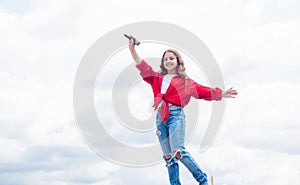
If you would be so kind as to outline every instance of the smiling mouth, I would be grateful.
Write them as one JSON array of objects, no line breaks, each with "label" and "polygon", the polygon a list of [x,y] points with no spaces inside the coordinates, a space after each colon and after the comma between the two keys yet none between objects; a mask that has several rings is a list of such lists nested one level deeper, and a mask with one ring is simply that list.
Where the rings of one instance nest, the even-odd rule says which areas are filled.
[{"label": "smiling mouth", "polygon": [[170,67],[174,65],[172,64],[167,64],[166,67]]}]

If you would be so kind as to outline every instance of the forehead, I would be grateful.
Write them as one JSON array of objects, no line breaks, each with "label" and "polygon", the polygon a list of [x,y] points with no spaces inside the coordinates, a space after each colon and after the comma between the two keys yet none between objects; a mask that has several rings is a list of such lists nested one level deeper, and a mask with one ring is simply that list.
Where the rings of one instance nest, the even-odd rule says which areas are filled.
[{"label": "forehead", "polygon": [[164,56],[165,57],[176,57],[176,55],[174,53],[170,52],[166,52]]}]

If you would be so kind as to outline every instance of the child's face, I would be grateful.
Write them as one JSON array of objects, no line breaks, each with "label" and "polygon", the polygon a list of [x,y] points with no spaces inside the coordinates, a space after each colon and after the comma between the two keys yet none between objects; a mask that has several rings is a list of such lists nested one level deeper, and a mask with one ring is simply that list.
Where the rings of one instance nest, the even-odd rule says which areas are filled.
[{"label": "child's face", "polygon": [[166,52],[163,59],[164,61],[164,66],[166,70],[167,68],[168,73],[176,74],[177,60],[176,55],[171,52]]}]

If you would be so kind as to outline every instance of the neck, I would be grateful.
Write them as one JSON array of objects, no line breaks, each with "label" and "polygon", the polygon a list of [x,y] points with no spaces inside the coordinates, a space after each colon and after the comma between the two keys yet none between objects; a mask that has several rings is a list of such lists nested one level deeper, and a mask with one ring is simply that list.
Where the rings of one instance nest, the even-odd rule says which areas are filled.
[{"label": "neck", "polygon": [[177,70],[171,70],[173,71],[168,71],[167,74],[177,74],[176,71]]}]

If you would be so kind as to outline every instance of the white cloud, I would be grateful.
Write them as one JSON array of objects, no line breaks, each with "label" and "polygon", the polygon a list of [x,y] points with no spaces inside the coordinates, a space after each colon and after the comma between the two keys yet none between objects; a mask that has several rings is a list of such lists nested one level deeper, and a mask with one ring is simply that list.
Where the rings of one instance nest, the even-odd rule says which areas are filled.
[{"label": "white cloud", "polygon": [[263,148],[259,149],[248,146],[243,146],[221,142],[220,145],[211,147],[207,152],[201,155],[201,160],[204,161],[204,167],[215,174],[217,184],[248,184],[259,183],[268,185],[275,184],[279,184],[279,185],[287,183],[295,185],[299,182],[299,166],[298,166],[300,158],[298,156],[287,154],[283,152],[273,152]]}]

